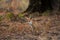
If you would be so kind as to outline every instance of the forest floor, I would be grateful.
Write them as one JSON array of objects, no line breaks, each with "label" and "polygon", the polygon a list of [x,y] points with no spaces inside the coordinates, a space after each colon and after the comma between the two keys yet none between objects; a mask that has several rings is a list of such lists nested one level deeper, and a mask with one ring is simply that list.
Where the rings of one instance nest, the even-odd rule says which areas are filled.
[{"label": "forest floor", "polygon": [[[12,21],[5,18],[1,21],[0,22],[0,40],[60,40],[60,15],[53,15],[49,16],[41,16],[35,17],[31,19],[28,17],[21,19],[15,20],[17,19],[12,20]],[[33,16],[35,16],[34,14]],[[25,22],[25,20],[26,20],[26,21]]]}]

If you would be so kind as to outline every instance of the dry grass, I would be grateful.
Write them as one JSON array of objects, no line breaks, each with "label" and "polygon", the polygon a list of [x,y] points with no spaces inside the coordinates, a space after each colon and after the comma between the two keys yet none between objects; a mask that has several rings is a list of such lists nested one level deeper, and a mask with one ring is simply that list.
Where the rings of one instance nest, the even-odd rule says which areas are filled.
[{"label": "dry grass", "polygon": [[[58,39],[60,36],[59,37],[60,33],[60,30],[59,32],[60,28],[60,18],[59,20],[60,16],[60,15],[58,16],[59,15],[55,15],[51,16],[43,16],[37,17],[30,19],[27,17],[27,20],[29,21],[21,23],[20,21],[16,21],[12,22],[11,19],[9,22],[7,18],[6,20],[5,16],[4,18],[0,23],[0,40],[3,40],[1,39],[6,40],[7,38],[7,40],[11,39],[9,40],[32,40],[30,39],[35,40],[51,40],[49,39],[56,40],[60,40]],[[32,21],[32,25],[31,25],[27,22]],[[14,19],[13,18],[13,20],[14,20]],[[19,20],[20,20],[20,19],[19,18]],[[3,37],[3,35],[4,35],[4,36]]]}]

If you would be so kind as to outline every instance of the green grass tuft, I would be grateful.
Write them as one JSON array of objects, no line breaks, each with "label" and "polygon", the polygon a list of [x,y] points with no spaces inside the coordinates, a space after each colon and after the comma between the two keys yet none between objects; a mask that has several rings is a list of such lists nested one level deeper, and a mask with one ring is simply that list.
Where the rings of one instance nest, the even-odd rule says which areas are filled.
[{"label": "green grass tuft", "polygon": [[14,15],[13,13],[8,12],[6,15],[7,20],[8,19],[12,19]]},{"label": "green grass tuft", "polygon": [[18,14],[19,19],[20,18],[23,18],[24,16],[24,14],[20,14],[22,13]]}]

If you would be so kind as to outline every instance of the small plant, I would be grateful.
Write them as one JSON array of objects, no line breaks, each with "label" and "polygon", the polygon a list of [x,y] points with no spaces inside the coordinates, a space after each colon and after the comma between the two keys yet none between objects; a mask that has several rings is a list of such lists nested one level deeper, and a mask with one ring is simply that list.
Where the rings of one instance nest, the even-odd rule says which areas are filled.
[{"label": "small plant", "polygon": [[20,18],[23,18],[24,16],[24,14],[20,14],[22,13],[18,14],[19,19]]},{"label": "small plant", "polygon": [[18,20],[22,23],[28,22],[27,21],[27,20],[25,16],[23,15],[25,14],[18,14]]},{"label": "small plant", "polygon": [[10,20],[13,18],[14,14],[10,12],[9,11],[6,15],[7,19],[11,19]]}]

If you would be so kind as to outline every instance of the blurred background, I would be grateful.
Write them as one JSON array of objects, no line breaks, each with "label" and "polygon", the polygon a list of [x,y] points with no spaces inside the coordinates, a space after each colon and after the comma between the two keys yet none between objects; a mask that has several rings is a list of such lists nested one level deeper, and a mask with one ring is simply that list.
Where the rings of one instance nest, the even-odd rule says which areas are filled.
[{"label": "blurred background", "polygon": [[17,11],[21,12],[25,11],[27,8],[29,4],[29,0],[0,0],[0,10],[4,9],[9,10],[11,9],[16,11],[19,12]]}]

